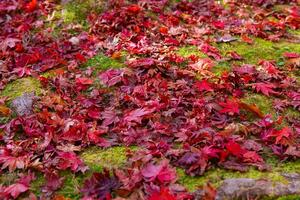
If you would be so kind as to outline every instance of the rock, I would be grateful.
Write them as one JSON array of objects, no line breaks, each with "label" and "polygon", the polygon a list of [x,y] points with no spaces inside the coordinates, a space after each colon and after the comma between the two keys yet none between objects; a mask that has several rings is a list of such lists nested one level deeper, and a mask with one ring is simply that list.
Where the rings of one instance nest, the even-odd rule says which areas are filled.
[{"label": "rock", "polygon": [[69,43],[70,42],[74,45],[78,45],[80,41],[78,37],[73,37],[69,39]]},{"label": "rock", "polygon": [[32,93],[25,93],[21,96],[16,98],[12,101],[12,105],[11,106],[15,113],[19,116],[24,116],[29,115],[33,113],[33,105],[35,98],[34,92],[30,92]]},{"label": "rock", "polygon": [[232,42],[237,40],[237,38],[233,37],[230,35],[225,35],[221,37],[218,37],[216,42],[219,43],[227,43]]},{"label": "rock", "polygon": [[259,180],[247,178],[240,178],[226,179],[222,184],[217,190],[216,200],[220,200],[239,199],[243,200],[250,199],[259,199],[263,197],[277,197],[289,195],[300,194],[300,176],[293,174],[285,174],[285,177],[294,177],[289,179],[288,183],[273,182],[273,181],[261,179]]}]

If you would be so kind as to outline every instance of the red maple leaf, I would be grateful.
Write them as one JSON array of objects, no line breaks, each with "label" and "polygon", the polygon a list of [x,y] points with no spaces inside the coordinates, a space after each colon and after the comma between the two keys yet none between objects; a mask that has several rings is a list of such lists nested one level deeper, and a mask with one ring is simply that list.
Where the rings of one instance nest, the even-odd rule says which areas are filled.
[{"label": "red maple leaf", "polygon": [[37,0],[31,0],[30,2],[26,4],[25,8],[27,12],[33,12],[37,7]]},{"label": "red maple leaf", "polygon": [[160,164],[156,165],[149,163],[141,170],[142,174],[146,181],[152,181],[157,180],[161,183],[168,183],[172,182],[176,180],[176,174],[174,170],[170,168],[168,162],[164,160]]},{"label": "red maple leaf", "polygon": [[139,5],[133,4],[127,7],[127,11],[133,14],[137,14],[141,11],[141,7],[137,6]]},{"label": "red maple leaf", "polygon": [[210,83],[206,80],[201,80],[203,81],[198,81],[195,83],[195,87],[200,91],[213,91],[213,89],[211,83]]},{"label": "red maple leaf", "polygon": [[16,157],[8,154],[10,153],[6,152],[4,154],[0,155],[0,164],[2,164],[2,169],[8,168],[10,172],[14,171],[16,169],[23,169],[27,167],[29,163],[30,159],[29,156],[26,155],[22,156],[18,156]]},{"label": "red maple leaf", "polygon": [[0,188],[0,197],[4,198],[3,197],[2,195],[3,195],[8,198],[6,199],[12,199],[9,197],[13,197],[13,199],[17,199],[19,196],[21,194],[29,190],[30,184],[34,179],[35,181],[35,175],[32,173],[28,173],[28,175],[21,174],[20,178],[13,184],[10,185],[6,187]]},{"label": "red maple leaf", "polygon": [[21,183],[16,183],[14,184],[13,184],[9,186],[6,189],[5,187],[4,193],[9,194],[15,199],[22,193],[27,191],[29,188],[29,187]]},{"label": "red maple leaf", "polygon": [[233,100],[226,100],[226,102],[222,102],[218,104],[224,108],[218,112],[222,113],[228,113],[230,115],[239,114],[239,103]]},{"label": "red maple leaf", "polygon": [[126,114],[125,118],[124,116],[124,121],[127,122],[136,122],[141,123],[141,121],[143,118],[145,116],[152,113],[155,109],[142,108],[138,108],[138,109],[133,110]]},{"label": "red maple leaf", "polygon": [[225,145],[227,150],[228,150],[228,152],[237,157],[240,157],[247,151],[243,149],[239,144],[234,141],[230,141]]},{"label": "red maple leaf", "polygon": [[176,200],[175,196],[173,196],[170,192],[168,188],[163,188],[158,192],[156,192],[152,194],[151,195],[149,198],[149,200]]},{"label": "red maple leaf", "polygon": [[71,152],[58,152],[59,157],[58,158],[57,168],[60,169],[65,170],[68,168],[69,168],[74,172],[82,171],[83,172],[87,170],[88,168],[84,166],[84,164],[83,162],[75,153]]},{"label": "red maple leaf", "polygon": [[265,83],[261,82],[263,83],[255,83],[252,85],[254,89],[258,92],[260,92],[267,96],[269,96],[271,94],[277,94],[279,93],[275,91],[272,89],[276,88],[274,84],[270,83]]},{"label": "red maple leaf", "polygon": [[292,130],[288,127],[284,127],[283,129],[279,130],[273,130],[270,135],[266,136],[269,137],[275,138],[275,144],[279,144],[286,145],[291,144],[293,141],[293,135],[294,135]]},{"label": "red maple leaf", "polygon": [[85,85],[89,85],[93,84],[93,80],[89,78],[83,77],[79,78],[76,78],[76,84]]}]

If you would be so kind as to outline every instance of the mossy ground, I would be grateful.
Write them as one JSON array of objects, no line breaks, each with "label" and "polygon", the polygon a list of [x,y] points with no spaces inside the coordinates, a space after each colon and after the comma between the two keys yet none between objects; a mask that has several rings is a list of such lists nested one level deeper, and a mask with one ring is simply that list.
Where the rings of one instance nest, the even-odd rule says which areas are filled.
[{"label": "mossy ground", "polygon": [[[286,41],[272,42],[261,39],[253,38],[255,43],[251,45],[238,41],[230,43],[219,43],[214,45],[220,49],[222,55],[224,56],[231,51],[235,51],[245,59],[241,61],[219,61],[213,69],[213,72],[219,77],[223,72],[230,71],[233,64],[256,64],[260,59],[275,60],[280,66],[284,66],[284,60],[282,56],[283,52],[300,52],[300,45]],[[60,172],[65,179],[65,185],[57,192],[72,199],[80,199],[80,194],[79,188],[87,177],[88,177],[94,172],[100,171],[104,168],[121,168],[126,162],[126,147],[114,147],[106,149],[102,149],[97,147],[94,147],[84,150],[80,155],[83,160],[91,169],[87,175],[75,174],[68,171]],[[201,177],[193,177],[186,175],[182,169],[176,169],[179,177],[178,182],[182,184],[191,191],[193,191],[202,185],[209,181],[216,186],[220,185],[224,179],[244,177],[257,179],[264,178],[282,182],[286,181],[280,174],[283,172],[300,172],[300,161],[280,162],[276,159],[268,159],[268,163],[272,166],[272,171],[266,172],[261,172],[251,168],[249,172],[244,173],[225,170],[217,168],[211,169]],[[89,27],[85,20],[87,15],[92,12],[100,13],[105,5],[105,1],[93,0],[75,0],[63,5],[48,17],[48,22],[47,27],[53,28],[53,35],[59,36],[63,26],[71,24],[79,24],[87,31]],[[38,96],[43,90],[38,80],[34,78],[23,78],[8,84],[4,90],[0,92],[0,96],[6,96],[12,99],[22,95],[25,92],[35,92]],[[120,60],[112,59],[102,54],[99,54],[88,60],[84,67],[94,67],[97,72],[111,68],[118,68],[123,67],[124,53]],[[272,100],[265,96],[249,92],[242,100],[246,103],[255,103],[264,114],[269,114],[276,115],[272,107]],[[207,57],[194,46],[185,46],[178,49],[177,54],[184,57],[188,57],[194,55],[201,57]],[[37,174],[37,179],[32,183],[31,188],[37,195],[41,194],[40,187],[44,184],[45,180],[42,174]],[[17,177],[17,173],[9,173],[4,175],[0,176],[0,182],[7,185],[12,184]],[[285,113],[292,116],[300,117],[300,113],[294,109],[288,108]],[[290,196],[278,198],[282,200],[295,199],[300,197]],[[291,31],[289,32],[294,35],[300,35],[299,31]],[[299,74],[290,74],[299,79]],[[44,75],[46,76],[52,76],[51,72]],[[130,149],[134,151],[135,147]]]},{"label": "mossy ground", "polygon": [[98,54],[87,61],[83,66],[84,67],[92,67],[94,68],[96,72],[105,70],[113,68],[119,68],[124,67],[124,63],[126,52],[120,52],[121,55],[119,59],[114,59],[106,56],[101,53]]},{"label": "mossy ground", "polygon": [[[86,20],[89,14],[94,13],[101,13],[103,10],[107,2],[103,0],[72,0],[70,1],[66,1],[66,3],[61,5],[57,6],[53,12],[44,18],[46,28],[51,28],[53,37],[59,37],[64,27],[68,27],[70,25],[76,25],[76,27],[80,27],[87,32],[89,28],[89,24]],[[68,29],[69,33],[77,33],[76,29]]]},{"label": "mossy ground", "polygon": [[176,52],[176,54],[178,54],[180,56],[184,57],[188,57],[193,55],[197,56],[201,58],[202,56],[202,58],[207,57],[206,55],[199,50],[198,49],[196,46],[182,46],[184,47],[180,47]]},{"label": "mossy ground", "polygon": [[[65,178],[63,187],[56,192],[59,194],[72,199],[80,199],[81,195],[80,194],[80,190],[85,180],[91,176],[93,172],[101,172],[105,168],[110,169],[119,168],[123,167],[127,160],[126,153],[128,150],[133,152],[139,148],[134,146],[132,147],[120,147],[122,146],[107,148],[109,149],[103,149],[96,147],[91,147],[84,150],[80,155],[81,158],[84,162],[90,169],[86,174],[78,173],[73,173],[69,171],[63,171],[59,174]],[[38,173],[37,175],[37,179],[31,184],[31,188],[33,192],[37,195],[41,195],[41,186],[46,182],[42,174]],[[6,180],[13,182],[12,178],[7,177]]]},{"label": "mossy ground", "polygon": [[227,53],[231,51],[235,51],[239,54],[244,58],[244,60],[237,63],[257,64],[260,60],[264,59],[265,60],[274,60],[279,64],[281,64],[282,60],[282,54],[285,52],[300,52],[300,45],[296,43],[290,43],[285,41],[273,42],[265,40],[258,38],[254,38],[253,40],[253,44],[248,44],[244,42],[237,41],[229,43],[219,43],[214,45],[221,51],[222,55],[226,55]]},{"label": "mossy ground", "polygon": [[[126,162],[126,147],[114,147],[106,149],[102,149],[97,147],[93,147],[85,150],[80,155],[83,160],[91,169],[87,174],[75,174],[68,171],[61,172],[61,176],[65,177],[64,185],[57,193],[72,199],[80,199],[80,188],[86,178],[90,176],[93,172],[98,172],[105,168],[122,168]],[[277,159],[267,161],[272,166],[272,170],[267,172],[262,172],[252,168],[247,173],[236,172],[217,168],[211,169],[202,176],[198,177],[193,177],[186,175],[182,169],[177,169],[178,177],[178,182],[184,185],[188,190],[193,191],[202,185],[209,181],[215,186],[219,186],[225,178],[250,178],[259,179],[263,178],[275,181],[286,182],[285,178],[280,174],[283,172],[300,172],[300,161],[280,163]],[[297,52],[299,47],[297,47],[293,44],[280,43],[273,43],[259,40],[258,38],[254,48],[265,49],[261,51],[255,51],[246,44],[241,44],[237,43],[231,44],[221,44],[222,53],[233,50],[241,53],[245,58],[245,63],[256,63],[260,59],[266,58],[262,53],[270,52],[272,56],[266,57],[280,61],[282,53],[286,51],[292,51]],[[0,96],[8,96],[11,100],[21,95],[25,92],[30,92],[34,91],[37,95],[42,93],[41,85],[37,79],[33,78],[23,78],[10,83],[0,94]],[[261,94],[256,94],[249,91],[241,100],[246,103],[251,104],[255,104],[261,110],[263,114],[270,114],[275,117],[276,115],[272,105],[272,99]],[[94,67],[97,72],[111,68],[118,68],[123,67],[124,56],[119,61],[108,57],[101,54],[99,54],[88,60],[84,67]],[[182,56],[187,57],[191,55],[196,55],[200,57],[206,57],[197,48],[189,46],[178,49],[177,53]],[[44,184],[45,180],[42,174],[38,174],[36,180],[32,183],[31,188],[37,195],[41,194],[40,187]],[[217,64],[214,73],[220,74],[231,69],[231,63],[227,61],[222,61]],[[4,176],[0,176],[1,183],[8,184],[12,183],[17,177],[15,173]],[[292,108],[288,108],[285,113],[290,116],[300,116],[300,113]],[[51,71],[43,75],[49,77],[54,76]],[[295,199],[294,196],[281,197],[281,199]],[[277,49],[273,47],[284,45],[286,45],[283,50],[282,48]],[[131,148],[133,151],[135,148]]]},{"label": "mossy ground", "polygon": [[[228,61],[220,60],[212,70],[219,77],[224,71],[230,71],[233,64],[257,64],[261,60],[274,60],[279,66],[283,66],[284,62],[283,53],[288,52],[300,52],[300,45],[296,43],[292,43],[285,41],[273,42],[258,38],[253,38],[253,44],[248,44],[244,42],[238,41],[227,43],[215,43],[214,46],[218,48],[222,56],[227,57],[228,53],[234,51],[241,55],[243,59],[242,61]],[[183,46],[178,49],[177,54],[184,57],[188,57],[194,55],[201,57],[207,57],[206,55],[199,51],[196,46]],[[300,34],[297,32],[291,31],[293,35]]]},{"label": "mossy ground", "polygon": [[120,146],[121,147],[115,147],[106,149],[102,149],[98,147],[92,147],[84,151],[81,155],[81,157],[83,160],[90,168],[91,169],[95,171],[100,171],[104,168],[106,168],[110,169],[122,167],[126,162],[127,158],[126,157],[126,151],[130,149],[131,150],[135,150],[138,148],[134,147],[128,148]]},{"label": "mossy ground", "polygon": [[242,98],[241,101],[250,105],[253,104],[255,104],[264,115],[271,114],[274,118],[276,115],[276,114],[273,108],[272,101],[268,97],[261,94],[251,93],[250,92],[246,94],[245,97]]}]

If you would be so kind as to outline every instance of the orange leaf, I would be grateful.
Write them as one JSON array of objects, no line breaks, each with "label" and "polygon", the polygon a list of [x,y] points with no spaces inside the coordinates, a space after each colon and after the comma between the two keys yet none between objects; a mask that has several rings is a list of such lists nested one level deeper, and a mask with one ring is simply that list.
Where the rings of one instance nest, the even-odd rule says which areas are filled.
[{"label": "orange leaf", "polygon": [[120,51],[117,51],[113,53],[111,57],[113,59],[120,59],[121,57],[122,56]]},{"label": "orange leaf", "polygon": [[72,200],[69,198],[67,198],[62,195],[57,195],[53,197],[52,200]]},{"label": "orange leaf", "polygon": [[0,106],[0,116],[9,116],[11,112],[11,111],[8,107],[1,105]]},{"label": "orange leaf", "polygon": [[246,35],[242,35],[241,37],[243,41],[249,44],[253,44],[253,40],[249,37]]}]

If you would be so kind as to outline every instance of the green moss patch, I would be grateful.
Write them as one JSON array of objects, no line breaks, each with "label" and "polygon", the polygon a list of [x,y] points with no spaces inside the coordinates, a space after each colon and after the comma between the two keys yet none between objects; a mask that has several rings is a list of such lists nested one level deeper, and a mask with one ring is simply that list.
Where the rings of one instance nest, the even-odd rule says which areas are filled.
[{"label": "green moss patch", "polygon": [[198,50],[196,46],[185,46],[180,48],[175,52],[180,56],[184,57],[188,57],[194,55],[202,58],[207,57],[205,54]]},{"label": "green moss patch", "polygon": [[219,50],[220,50],[223,55],[226,55],[226,53],[231,51],[235,51],[239,54],[245,59],[242,63],[256,64],[258,61],[263,59],[268,60],[275,60],[279,62],[284,52],[300,52],[300,46],[299,44],[291,43],[283,41],[279,42],[273,42],[265,40],[259,38],[255,38],[254,40],[254,44],[250,45],[244,42],[238,42],[240,41],[229,43],[223,43],[215,44]]},{"label": "green moss patch", "polygon": [[119,146],[121,147],[113,147],[106,149],[102,149],[99,147],[93,147],[89,148],[83,152],[80,156],[83,160],[85,164],[89,166],[91,170],[96,171],[100,171],[104,168],[108,168],[109,169],[122,167],[126,162],[127,158],[126,156],[126,152],[129,148],[131,150],[135,150],[138,148],[136,147],[132,147],[128,148]]},{"label": "green moss patch", "polygon": [[61,195],[68,198],[75,199],[80,199],[81,196],[80,189],[82,186],[85,180],[90,177],[92,173],[84,174],[86,175],[80,174],[75,174],[69,171],[65,171],[60,174],[65,178],[64,180],[64,184],[61,189],[58,190],[56,194]]},{"label": "green moss patch", "polygon": [[19,79],[8,84],[0,94],[0,96],[4,96],[8,97],[12,100],[24,94],[25,93],[35,92],[35,95],[40,95],[42,92],[42,90],[40,82],[36,79],[31,77],[29,77],[25,78]]},{"label": "green moss patch", "polygon": [[299,111],[292,108],[288,108],[284,111],[284,115],[289,117],[296,118],[300,119],[300,112]]},{"label": "green moss patch", "polygon": [[36,178],[30,185],[30,189],[35,195],[40,196],[42,193],[41,188],[45,183],[45,179],[43,175],[44,174],[38,173],[36,173]]},{"label": "green moss patch", "polygon": [[81,23],[85,23],[87,17],[91,12],[92,11],[98,13],[99,13],[103,10],[105,1],[93,0],[74,0],[76,1],[71,1],[63,6],[62,12],[62,16],[65,22],[69,23],[76,22]]},{"label": "green moss patch", "polygon": [[2,174],[0,177],[0,185],[2,184],[7,186],[12,184],[15,183],[15,182],[19,177],[17,173],[15,172],[10,173]]},{"label": "green moss patch", "polygon": [[105,1],[99,0],[74,0],[62,5],[61,9],[60,18],[61,16],[65,23],[78,23],[85,24],[87,20],[86,19],[87,17],[91,12],[100,13],[103,11],[105,5]]},{"label": "green moss patch", "polygon": [[95,68],[98,71],[106,70],[112,68],[120,68],[124,66],[124,62],[125,58],[124,59],[125,53],[124,51],[122,54],[122,57],[119,59],[118,60],[110,58],[106,56],[101,53],[88,60],[84,65],[86,67],[90,66]]},{"label": "green moss patch", "polygon": [[212,72],[217,76],[221,76],[224,72],[229,72],[231,70],[231,66],[229,62],[225,62],[223,61],[218,63],[217,64],[217,65],[212,68]]}]

